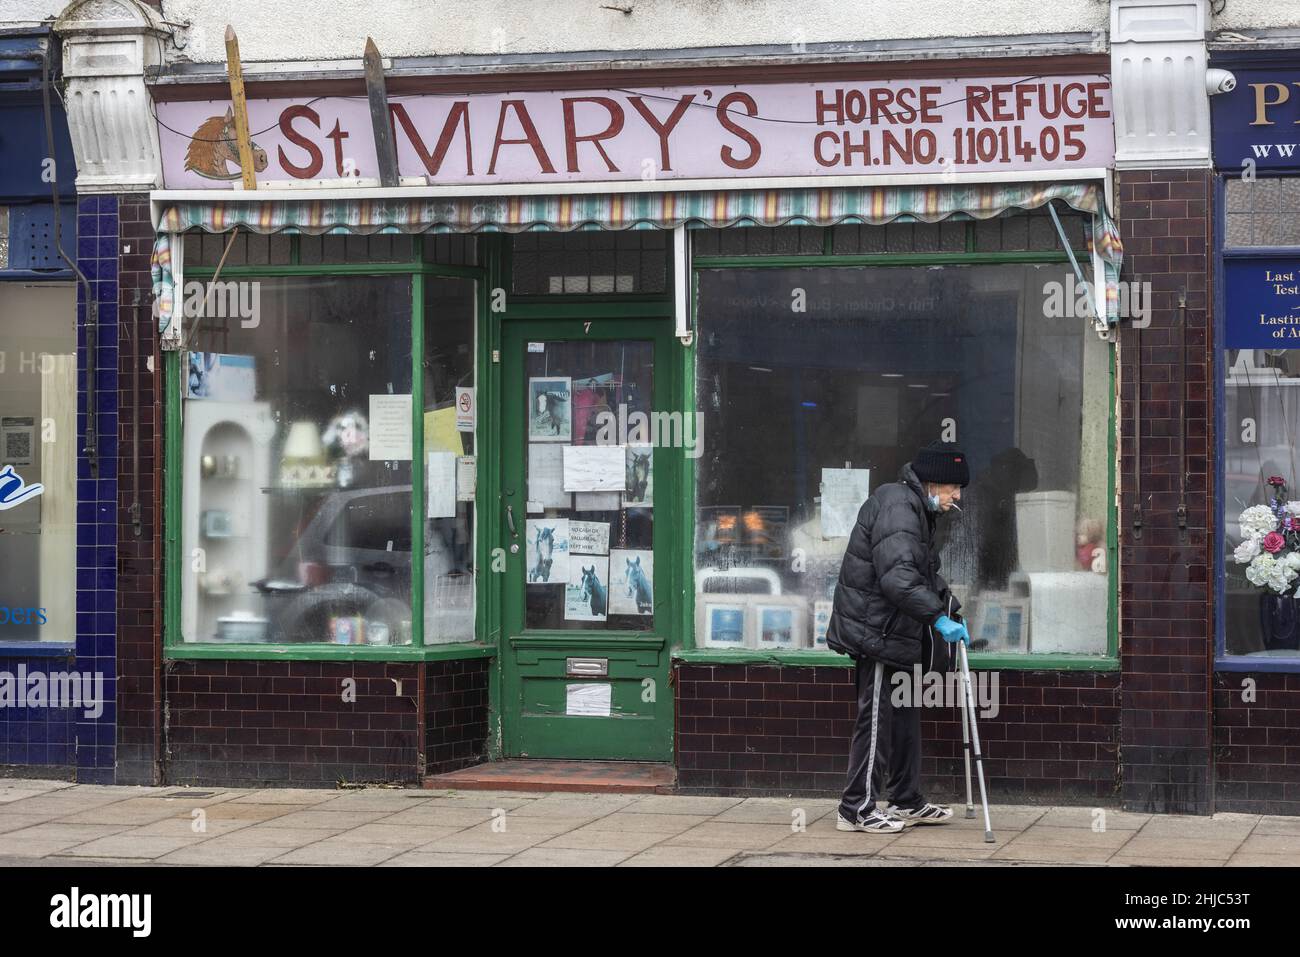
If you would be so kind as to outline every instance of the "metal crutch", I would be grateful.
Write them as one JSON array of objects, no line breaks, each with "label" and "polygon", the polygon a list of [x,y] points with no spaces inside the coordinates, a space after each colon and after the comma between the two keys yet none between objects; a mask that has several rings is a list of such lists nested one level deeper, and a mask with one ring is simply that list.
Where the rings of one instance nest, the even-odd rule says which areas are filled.
[{"label": "metal crutch", "polygon": [[995,840],[991,826],[979,738],[976,722],[975,707],[965,642],[957,641],[958,650],[962,671],[966,711],[969,715],[969,724],[984,814],[985,828],[984,842],[993,844]]},{"label": "metal crutch", "polygon": [[966,793],[966,801],[965,818],[970,819],[975,818],[972,796],[971,759],[971,747],[969,727],[969,720],[966,709],[964,684],[960,680],[957,684],[957,701],[961,720]]}]

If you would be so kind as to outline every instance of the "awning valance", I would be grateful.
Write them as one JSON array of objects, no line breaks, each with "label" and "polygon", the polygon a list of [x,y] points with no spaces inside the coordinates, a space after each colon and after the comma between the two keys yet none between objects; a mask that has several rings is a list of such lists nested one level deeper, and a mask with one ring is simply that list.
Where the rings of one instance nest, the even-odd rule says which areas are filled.
[{"label": "awning valance", "polygon": [[159,310],[160,331],[165,333],[171,324],[174,286],[170,236],[191,231],[221,233],[242,228],[259,234],[392,233],[452,233],[648,229],[652,228],[863,224],[881,225],[893,222],[936,222],[953,217],[989,219],[1013,209],[1032,210],[1057,200],[1092,217],[1091,243],[1106,272],[1107,321],[1115,323],[1123,242],[1106,210],[1103,189],[1097,183],[1001,183],[874,187],[848,187],[438,198],[279,199],[267,201],[247,199],[182,202],[163,206],[153,258],[153,277]]}]

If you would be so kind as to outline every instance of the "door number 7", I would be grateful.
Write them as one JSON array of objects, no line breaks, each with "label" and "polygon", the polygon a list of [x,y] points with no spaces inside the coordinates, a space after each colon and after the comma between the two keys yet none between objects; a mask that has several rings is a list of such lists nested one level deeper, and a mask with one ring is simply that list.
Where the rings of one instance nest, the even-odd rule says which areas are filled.
[{"label": "door number 7", "polygon": [[585,334],[589,333],[592,323],[591,321],[585,321],[584,324],[584,332]]}]

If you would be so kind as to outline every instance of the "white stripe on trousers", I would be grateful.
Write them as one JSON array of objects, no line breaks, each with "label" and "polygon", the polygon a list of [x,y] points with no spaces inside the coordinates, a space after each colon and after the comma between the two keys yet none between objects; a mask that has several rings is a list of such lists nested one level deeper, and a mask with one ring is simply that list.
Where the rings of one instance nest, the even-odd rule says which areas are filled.
[{"label": "white stripe on trousers", "polygon": [[884,664],[876,660],[874,670],[872,701],[872,712],[871,737],[867,762],[865,785],[865,796],[863,804],[857,809],[857,813],[860,818],[865,808],[873,803],[872,798],[873,788],[872,779],[877,746],[877,740],[879,721],[879,702],[884,670]]}]

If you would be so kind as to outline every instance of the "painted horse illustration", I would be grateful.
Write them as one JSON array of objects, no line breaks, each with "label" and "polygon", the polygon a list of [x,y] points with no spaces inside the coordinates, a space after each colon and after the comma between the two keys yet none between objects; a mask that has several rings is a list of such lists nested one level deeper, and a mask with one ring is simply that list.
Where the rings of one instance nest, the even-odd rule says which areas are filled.
[{"label": "painted horse illustration", "polygon": [[653,608],[652,586],[641,565],[641,559],[639,555],[635,560],[625,559],[626,565],[627,597],[635,598],[638,614],[646,614],[651,612]]},{"label": "painted horse illustration", "polygon": [[629,452],[629,458],[627,480],[628,493],[625,497],[628,502],[643,502],[646,496],[651,466],[650,453]]},{"label": "painted horse illustration", "polygon": [[604,616],[606,612],[606,604],[607,594],[605,586],[600,583],[596,574],[595,565],[590,568],[582,567],[582,574],[580,600],[584,602],[589,602],[592,616]]},{"label": "painted horse illustration", "polygon": [[536,405],[532,426],[532,436],[564,436],[567,419],[564,407],[567,401],[564,395],[546,391],[536,393]]},{"label": "painted horse illustration", "polygon": [[554,538],[554,529],[550,527],[538,528],[534,544],[535,563],[529,571],[529,582],[549,582],[553,560]]},{"label": "painted horse illustration", "polygon": [[[232,108],[226,114],[209,117],[199,126],[190,142],[186,155],[185,169],[205,178],[217,180],[236,180],[242,176]],[[268,159],[265,149],[252,142],[253,167],[257,173],[267,169]],[[230,171],[229,164],[234,164],[235,172]]]}]

